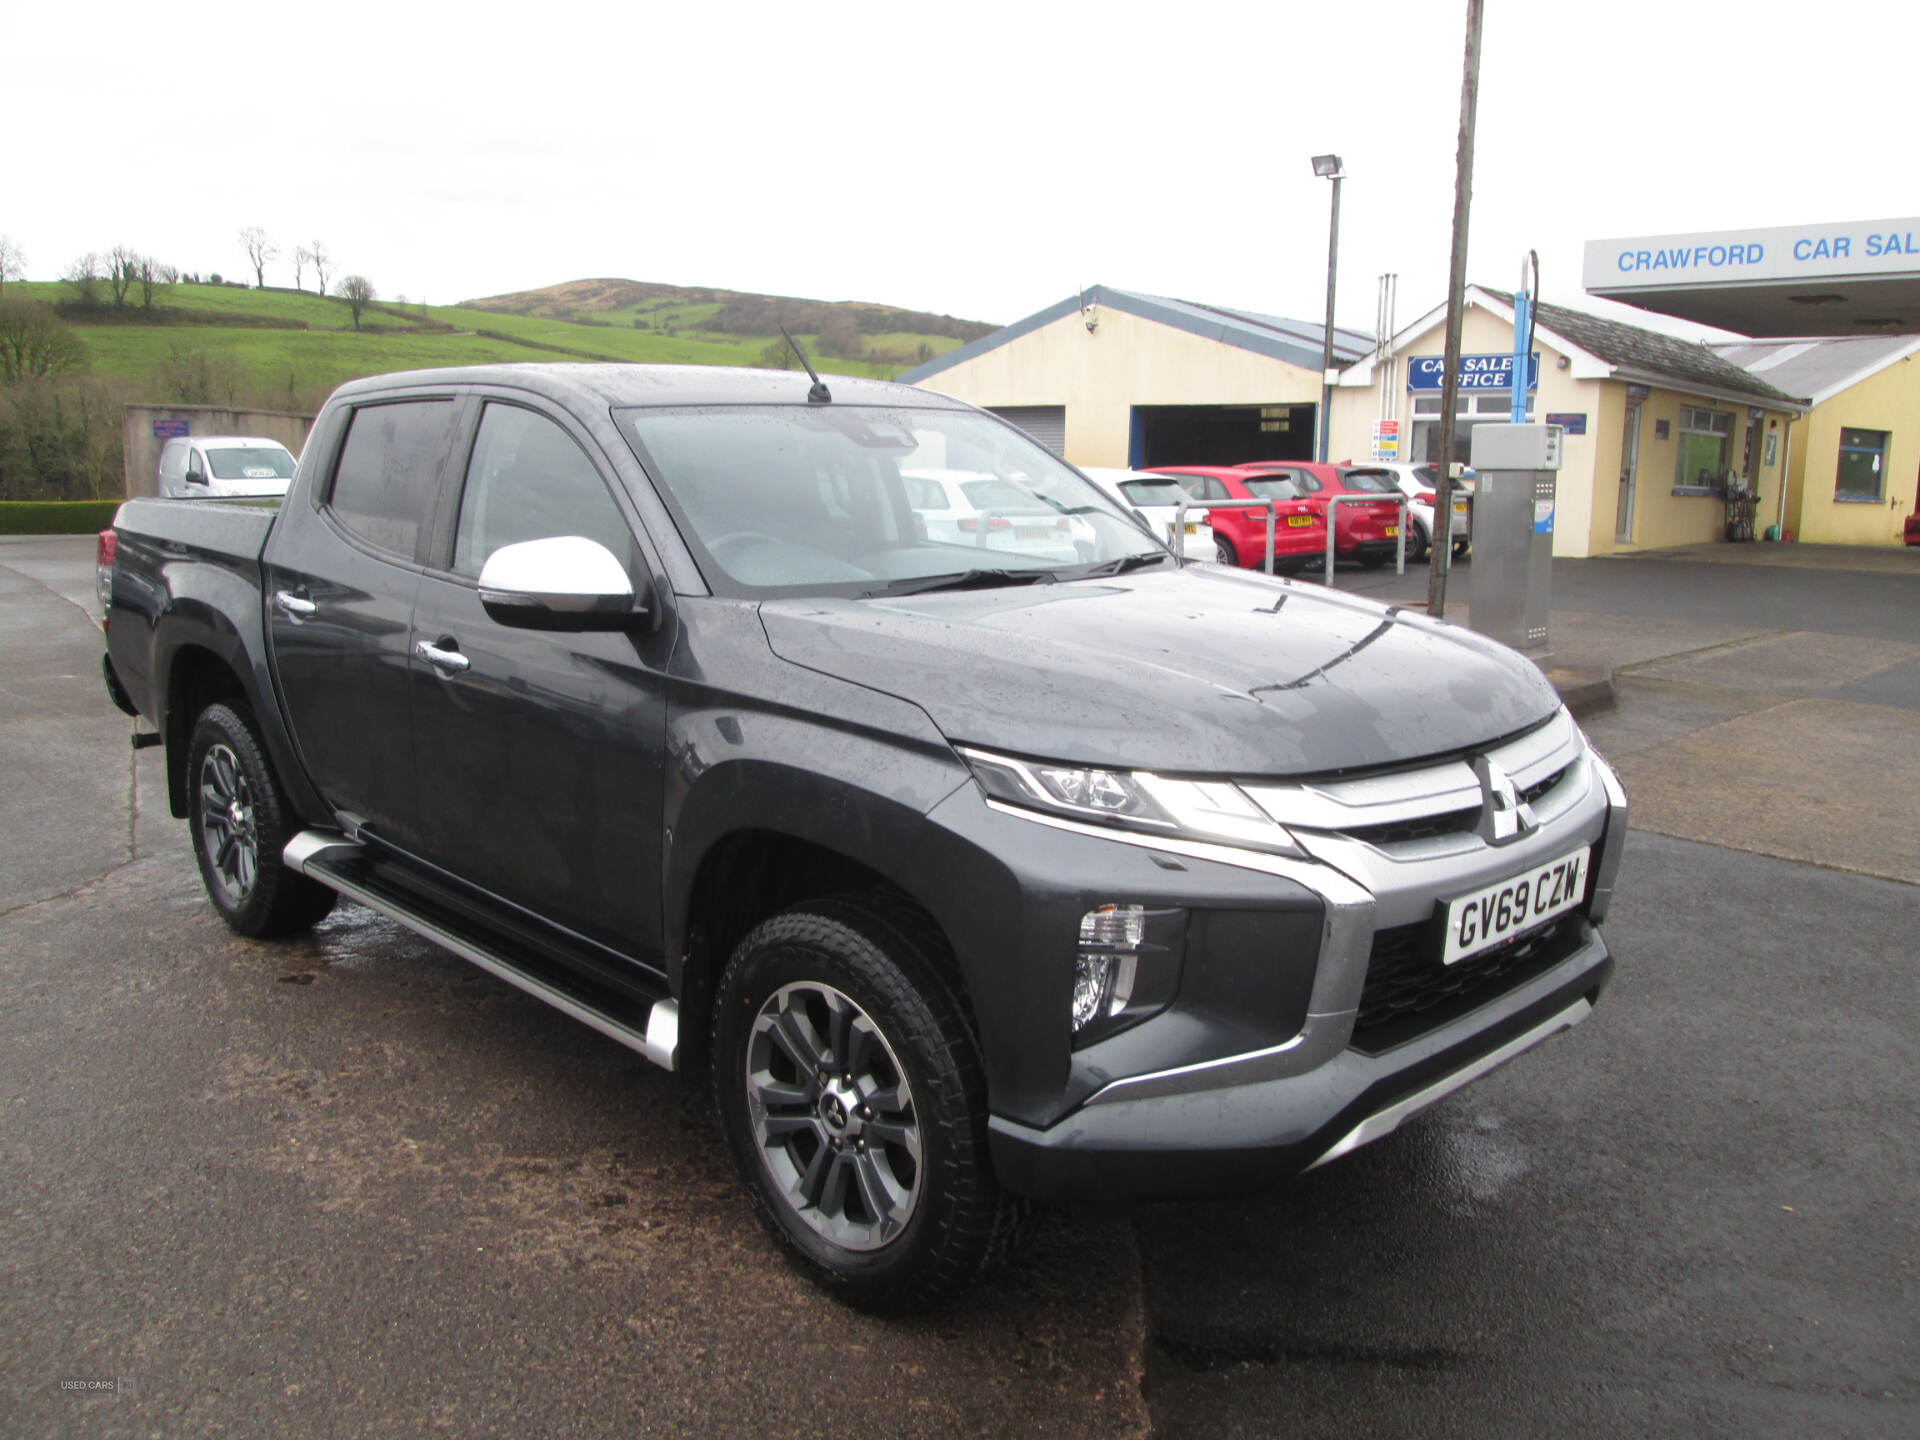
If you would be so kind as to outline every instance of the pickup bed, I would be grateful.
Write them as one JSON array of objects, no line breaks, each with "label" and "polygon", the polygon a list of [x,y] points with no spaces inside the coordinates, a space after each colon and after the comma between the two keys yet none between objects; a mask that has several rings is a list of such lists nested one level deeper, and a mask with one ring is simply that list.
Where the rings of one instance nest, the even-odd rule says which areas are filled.
[{"label": "pickup bed", "polygon": [[[112,530],[105,671],[114,702],[149,721],[214,907],[235,930],[262,938],[311,926],[343,895],[383,912],[657,1063],[710,1085],[743,1183],[776,1243],[833,1293],[872,1309],[924,1308],[970,1283],[1030,1198],[1207,1195],[1273,1182],[1341,1155],[1589,1013],[1613,966],[1600,936],[1625,836],[1625,795],[1534,666],[1491,642],[1417,613],[1175,556],[1122,506],[1003,421],[937,394],[875,382],[717,369],[551,365],[416,372],[349,383],[324,406],[278,510],[217,502],[129,501]],[[974,542],[931,536],[900,476],[913,467],[987,473],[1020,498]]]}]

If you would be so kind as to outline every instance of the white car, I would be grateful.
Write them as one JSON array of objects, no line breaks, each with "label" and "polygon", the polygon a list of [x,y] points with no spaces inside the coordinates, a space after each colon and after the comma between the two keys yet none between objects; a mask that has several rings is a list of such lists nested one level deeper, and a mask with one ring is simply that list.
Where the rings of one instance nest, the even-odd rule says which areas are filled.
[{"label": "white car", "polygon": [[902,469],[908,502],[931,542],[982,547],[1062,564],[1077,563],[1095,550],[1093,531],[1084,521],[1062,512],[1011,480],[975,471],[934,468]]},{"label": "white car", "polygon": [[236,436],[174,437],[163,447],[158,465],[157,492],[161,498],[210,498],[283,496],[295,471],[295,458],[285,446],[271,438]]},{"label": "white car", "polygon": [[[1409,500],[1408,511],[1411,534],[1407,558],[1410,563],[1423,560],[1430,550],[1434,528],[1434,505],[1440,480],[1440,469],[1432,463],[1377,462],[1358,465],[1354,468],[1382,471],[1391,476],[1395,485]],[[1471,481],[1455,481],[1450,533],[1455,557],[1465,555],[1471,544]]]},{"label": "white car", "polygon": [[[1189,495],[1175,478],[1144,471],[1083,466],[1082,473],[1144,521],[1153,534],[1171,546],[1180,503]],[[1177,548],[1188,561],[1213,561],[1221,559],[1206,509],[1190,508],[1186,511],[1184,544]]]}]

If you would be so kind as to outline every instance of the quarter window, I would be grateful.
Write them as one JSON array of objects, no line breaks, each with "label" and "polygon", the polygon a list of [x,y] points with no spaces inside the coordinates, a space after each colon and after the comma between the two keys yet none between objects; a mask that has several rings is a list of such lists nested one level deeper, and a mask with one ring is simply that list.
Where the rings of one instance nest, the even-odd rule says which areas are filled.
[{"label": "quarter window", "polygon": [[1723,488],[1723,479],[1728,467],[1732,413],[1682,406],[1678,437],[1678,458],[1675,485],[1683,489],[1705,488],[1718,491]]},{"label": "quarter window", "polygon": [[484,408],[467,475],[456,534],[453,570],[462,575],[477,576],[490,554],[506,545],[556,536],[581,536],[605,546],[624,565],[631,566],[631,531],[601,478],[578,444],[551,419],[514,405],[490,403]]},{"label": "quarter window", "polygon": [[370,545],[409,559],[414,556],[421,529],[431,510],[440,465],[450,443],[454,406],[451,400],[421,400],[368,405],[354,411],[328,498],[328,508],[345,529]]},{"label": "quarter window", "polygon": [[1841,434],[1835,498],[1839,502],[1878,502],[1884,498],[1885,458],[1890,432],[1843,428]]}]

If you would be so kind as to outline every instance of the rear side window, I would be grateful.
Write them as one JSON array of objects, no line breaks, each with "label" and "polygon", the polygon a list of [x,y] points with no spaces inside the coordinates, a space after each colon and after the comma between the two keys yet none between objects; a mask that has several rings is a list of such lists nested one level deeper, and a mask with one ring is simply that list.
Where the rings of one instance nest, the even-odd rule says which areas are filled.
[{"label": "rear side window", "polygon": [[360,406],[353,414],[328,499],[328,507],[344,529],[372,546],[411,559],[432,507],[439,468],[449,446],[455,407],[451,400],[433,399]]},{"label": "rear side window", "polygon": [[490,402],[484,410],[469,467],[457,529],[453,569],[461,575],[477,576],[489,555],[505,545],[558,536],[580,536],[600,543],[625,565],[631,565],[632,536],[624,518],[581,446],[549,418],[516,406]]}]

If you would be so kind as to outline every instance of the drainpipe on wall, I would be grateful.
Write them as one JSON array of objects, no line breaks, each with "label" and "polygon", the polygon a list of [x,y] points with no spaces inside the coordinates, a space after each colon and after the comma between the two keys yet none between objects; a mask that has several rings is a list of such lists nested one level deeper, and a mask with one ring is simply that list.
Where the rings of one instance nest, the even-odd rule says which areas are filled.
[{"label": "drainpipe on wall", "polygon": [[1786,536],[1784,516],[1790,479],[1790,455],[1791,433],[1796,419],[1792,414],[1788,414],[1782,440],[1780,459],[1781,478],[1775,525],[1782,542]]}]

